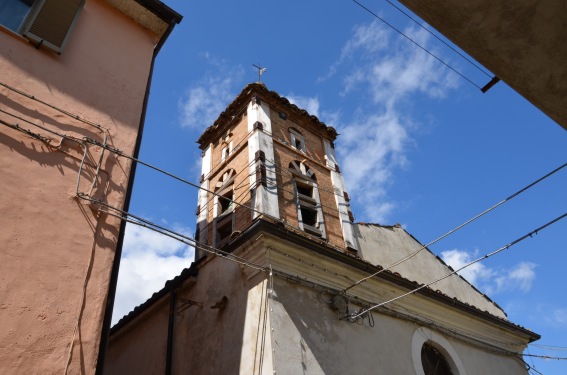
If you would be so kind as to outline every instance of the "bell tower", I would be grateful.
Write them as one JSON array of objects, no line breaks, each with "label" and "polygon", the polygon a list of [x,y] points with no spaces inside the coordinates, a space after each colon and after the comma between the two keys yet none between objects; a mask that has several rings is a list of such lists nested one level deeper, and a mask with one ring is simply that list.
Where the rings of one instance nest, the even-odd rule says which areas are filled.
[{"label": "bell tower", "polygon": [[345,185],[334,150],[334,142],[338,134],[335,129],[324,124],[319,119],[294,105],[261,83],[252,83],[247,86],[198,140],[202,153],[202,171],[197,212],[197,237],[200,243],[219,248],[227,246],[257,220],[263,220],[283,226],[312,240],[324,243],[342,251],[356,254],[358,247],[352,224],[353,218]]}]

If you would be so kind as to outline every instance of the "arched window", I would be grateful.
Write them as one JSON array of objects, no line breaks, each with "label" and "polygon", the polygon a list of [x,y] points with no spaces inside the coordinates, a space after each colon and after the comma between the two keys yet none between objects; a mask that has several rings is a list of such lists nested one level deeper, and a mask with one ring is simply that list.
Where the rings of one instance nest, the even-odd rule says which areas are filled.
[{"label": "arched window", "polygon": [[213,212],[214,220],[213,225],[214,237],[214,241],[213,245],[218,247],[224,245],[229,239],[234,230],[235,219],[234,214],[234,180],[236,173],[234,169],[229,169],[228,171],[224,172],[215,187],[214,208]]},{"label": "arched window", "polygon": [[423,344],[421,351],[421,359],[423,370],[425,375],[454,375],[447,360],[435,346],[428,342]]},{"label": "arched window", "polygon": [[294,193],[295,193],[299,227],[305,232],[319,237],[326,238],[325,228],[318,190],[317,181],[315,175],[304,163],[297,161],[292,161],[289,165],[289,169],[294,177]]},{"label": "arched window", "polygon": [[436,332],[424,327],[420,327],[415,330],[412,338],[412,358],[415,370],[417,375],[467,375],[466,371],[457,353],[450,343],[443,336]]}]

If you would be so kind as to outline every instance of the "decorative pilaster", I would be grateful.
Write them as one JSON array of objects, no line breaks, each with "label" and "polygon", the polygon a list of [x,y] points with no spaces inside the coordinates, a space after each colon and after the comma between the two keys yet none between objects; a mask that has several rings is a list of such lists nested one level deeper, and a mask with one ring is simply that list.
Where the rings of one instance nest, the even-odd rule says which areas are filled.
[{"label": "decorative pilaster", "polygon": [[272,130],[270,116],[270,108],[257,97],[254,97],[248,106],[247,111],[249,139],[248,144],[250,167],[251,204],[256,211],[251,213],[253,218],[258,217],[260,212],[272,217],[279,219],[278,195],[276,181],[276,167],[274,164],[274,154],[273,141],[271,135]]},{"label": "decorative pilaster", "polygon": [[341,174],[336,159],[335,151],[330,141],[324,139],[326,165],[331,169],[331,178],[335,195],[335,199],[339,213],[340,221],[344,240],[347,247],[358,251],[358,244],[354,235],[352,219],[352,215],[350,207],[348,195],[346,193],[346,187],[343,176]]}]

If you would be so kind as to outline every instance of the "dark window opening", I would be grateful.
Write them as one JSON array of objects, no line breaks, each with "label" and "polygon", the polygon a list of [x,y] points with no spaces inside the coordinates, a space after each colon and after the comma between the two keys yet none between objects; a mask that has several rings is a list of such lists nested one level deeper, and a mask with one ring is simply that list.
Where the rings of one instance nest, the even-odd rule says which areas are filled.
[{"label": "dark window opening", "polygon": [[232,220],[228,220],[228,221],[219,226],[217,226],[217,237],[218,241],[221,241],[229,237],[232,233]]},{"label": "dark window opening", "polygon": [[426,343],[422,346],[421,355],[422,364],[425,375],[453,375],[448,362],[445,357],[441,354],[439,350],[429,343]]},{"label": "dark window opening", "polygon": [[298,193],[308,197],[312,197],[313,195],[313,187],[308,185],[303,185],[298,183],[297,185],[297,189]]},{"label": "dark window opening", "polygon": [[233,200],[232,202],[233,196],[233,190],[229,190],[228,192],[219,197],[219,215],[232,211],[233,205]]},{"label": "dark window opening", "polygon": [[311,208],[303,206],[301,206],[300,211],[301,211],[302,219],[303,224],[306,224],[315,227],[317,226],[317,211]]},{"label": "dark window opening", "polygon": [[290,171],[296,178],[294,179],[299,225],[304,232],[320,237],[326,238],[323,216],[317,190],[316,178],[312,171],[302,163],[297,161],[294,161],[289,164]]}]

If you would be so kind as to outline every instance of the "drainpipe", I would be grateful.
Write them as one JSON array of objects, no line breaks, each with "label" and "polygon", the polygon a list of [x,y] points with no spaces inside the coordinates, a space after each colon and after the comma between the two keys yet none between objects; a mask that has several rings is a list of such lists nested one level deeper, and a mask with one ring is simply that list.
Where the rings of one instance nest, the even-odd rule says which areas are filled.
[{"label": "drainpipe", "polygon": [[[126,221],[122,220],[120,226],[110,279],[107,299],[102,328],[96,370],[95,375],[103,375],[104,364],[107,350],[117,284],[120,263],[124,239],[126,225]],[[133,154],[134,158],[138,159],[140,150],[146,115],[155,61],[156,56],[172,31],[175,25],[181,21],[181,18],[170,19],[168,28],[154,48],[144,98],[138,133]],[[137,163],[133,161],[128,182],[123,211],[129,211]]]},{"label": "drainpipe", "polygon": [[166,365],[165,375],[172,375],[173,344],[174,327],[175,319],[175,313],[176,299],[175,286],[173,282],[170,292],[169,305],[169,316],[167,338]]}]

